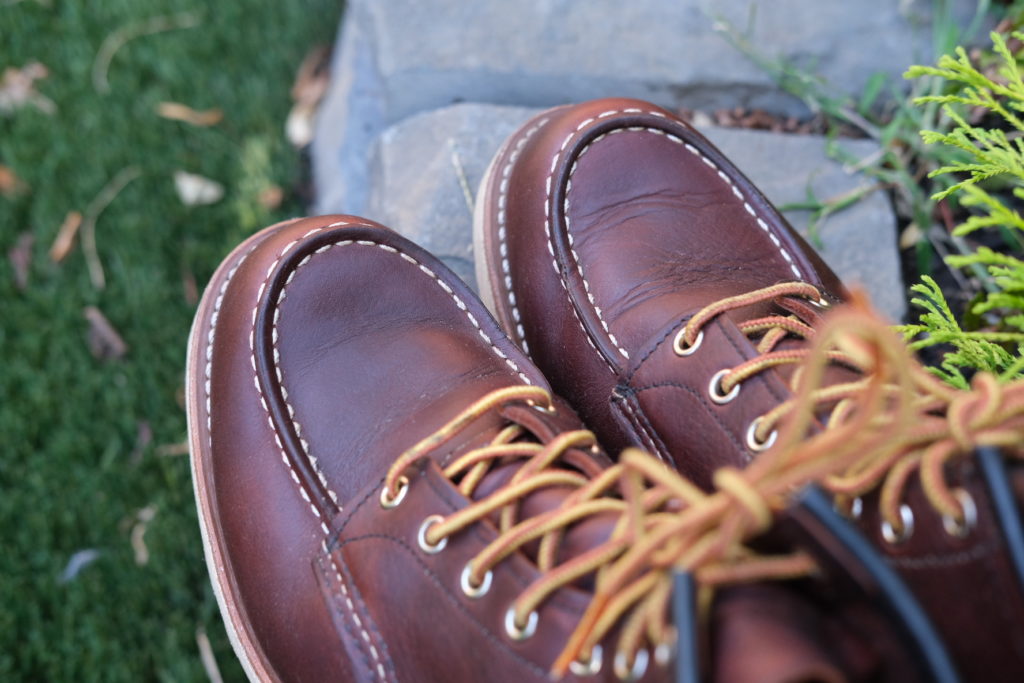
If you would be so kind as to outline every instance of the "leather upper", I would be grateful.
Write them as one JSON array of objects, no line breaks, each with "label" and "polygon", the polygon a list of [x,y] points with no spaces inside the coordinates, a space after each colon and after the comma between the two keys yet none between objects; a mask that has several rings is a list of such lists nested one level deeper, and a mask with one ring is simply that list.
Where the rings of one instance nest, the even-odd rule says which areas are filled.
[{"label": "leather upper", "polygon": [[683,473],[706,485],[715,466],[745,464],[752,454],[743,441],[750,422],[789,396],[780,372],[763,372],[742,385],[744,400],[720,406],[709,399],[708,388],[714,374],[758,355],[752,343],[739,330],[736,322],[779,311],[774,305],[752,306],[714,319],[699,350],[683,359],[672,350],[673,337],[694,313],[714,301],[781,282],[802,281],[816,285],[827,302],[839,301],[845,294],[836,277],[750,182],[700,134],[667,111],[637,100],[607,99],[551,110],[523,126],[503,147],[482,187],[480,270],[498,319],[613,452],[635,444],[677,465]]},{"label": "leather upper", "polygon": [[[539,605],[537,633],[521,641],[508,636],[507,609],[541,575],[528,553],[517,552],[495,565],[490,591],[474,599],[459,586],[466,563],[499,534],[488,519],[450,537],[436,554],[420,545],[425,520],[466,508],[471,502],[441,470],[460,454],[487,443],[512,421],[543,442],[582,426],[570,407],[555,397],[553,413],[513,405],[487,414],[406,471],[409,486],[400,504],[386,507],[380,500],[385,474],[398,456],[490,391],[511,385],[548,384],[463,284],[436,260],[396,234],[363,219],[335,215],[271,226],[236,249],[214,276],[201,303],[190,346],[189,415],[198,506],[210,572],[233,643],[252,679],[298,681],[546,681],[552,663],[591,601],[586,584],[563,587]],[[752,594],[726,589],[713,613],[712,649],[704,667],[711,680],[754,681],[869,679],[902,670],[871,654],[872,647],[856,605],[821,582],[815,589],[770,588]],[[575,557],[606,537],[609,526],[598,520],[571,528],[563,537],[562,552]],[[541,513],[559,500],[557,487],[532,494],[519,505],[522,517]],[[613,628],[606,640],[604,664],[595,677],[569,674],[566,680],[618,680],[611,660],[619,633]],[[478,485],[474,499],[501,489],[510,472],[498,466]],[[610,464],[602,454],[569,449],[592,477]],[[669,663],[651,656],[642,681],[669,680]],[[740,667],[718,656],[741,651],[764,666]],[[781,641],[800,644],[784,653],[776,648]]]}]

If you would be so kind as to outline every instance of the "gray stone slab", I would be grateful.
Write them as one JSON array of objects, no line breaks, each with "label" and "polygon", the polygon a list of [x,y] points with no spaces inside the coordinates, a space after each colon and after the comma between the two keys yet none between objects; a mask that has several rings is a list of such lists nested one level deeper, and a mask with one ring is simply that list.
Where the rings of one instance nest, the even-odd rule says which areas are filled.
[{"label": "gray stone slab", "polygon": [[[333,82],[323,105],[312,150],[319,211],[365,211],[368,187],[365,182],[366,154],[378,132],[409,115],[463,101],[539,107],[614,95],[640,97],[670,108],[710,109],[742,105],[787,114],[803,112],[803,104],[775,87],[770,77],[727,42],[715,24],[722,19],[739,28],[759,51],[770,57],[780,57],[822,76],[845,93],[859,93],[874,72],[884,72],[896,78],[912,63],[929,60],[929,0],[596,0],[349,0],[333,68]],[[968,0],[952,0],[958,17],[968,17],[975,3]]]},{"label": "gray stone slab", "polygon": [[[539,110],[489,105],[461,104],[411,117],[387,129],[372,146],[366,215],[392,227],[437,255],[475,289],[472,237],[472,199],[488,163],[504,139]],[[703,130],[778,206],[805,200],[809,189],[820,199],[840,196],[870,182],[865,177],[850,173],[826,155],[826,139],[816,136],[784,135],[737,129],[711,128]],[[851,207],[832,215],[819,228],[823,257],[847,283],[863,285],[881,311],[896,321],[905,314],[904,292],[896,245],[896,221],[886,194],[877,191]],[[872,141],[842,141],[848,153],[864,158],[878,149]],[[805,211],[789,211],[786,216],[805,236],[811,215]]]}]

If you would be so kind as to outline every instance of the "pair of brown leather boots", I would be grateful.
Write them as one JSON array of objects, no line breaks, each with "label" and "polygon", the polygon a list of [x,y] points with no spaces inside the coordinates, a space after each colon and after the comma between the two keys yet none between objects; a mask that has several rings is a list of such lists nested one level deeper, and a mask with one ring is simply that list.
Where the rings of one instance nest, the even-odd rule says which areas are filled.
[{"label": "pair of brown leather boots", "polygon": [[1024,498],[1024,474],[1018,465],[1024,431],[1024,389],[979,376],[972,392],[954,391],[930,377],[880,321],[853,304],[835,276],[746,178],[703,137],[671,114],[642,101],[611,99],[552,109],[526,124],[499,151],[482,182],[474,224],[478,278],[488,308],[438,260],[392,231],[359,217],[333,216],[290,221],[267,228],[240,245],[214,274],[196,316],[189,347],[188,410],[195,490],[210,577],[233,645],[251,679],[298,681],[664,681],[1021,680],[1024,670],[1024,537],[1016,501]]}]

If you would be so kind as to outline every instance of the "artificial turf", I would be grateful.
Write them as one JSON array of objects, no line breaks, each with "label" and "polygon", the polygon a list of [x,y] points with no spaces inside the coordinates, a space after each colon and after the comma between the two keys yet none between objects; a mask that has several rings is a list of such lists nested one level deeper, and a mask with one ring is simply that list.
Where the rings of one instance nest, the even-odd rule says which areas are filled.
[{"label": "artificial turf", "polygon": [[[283,134],[295,70],[312,45],[331,42],[342,7],[340,0],[237,0],[209,3],[192,0],[0,0],[0,71],[39,60],[50,72],[36,87],[57,106],[51,115],[28,105],[0,115],[0,162],[25,182],[22,191],[0,195],[0,604],[0,680],[204,680],[196,632],[206,632],[225,681],[243,678],[228,644],[207,579],[192,495],[188,459],[172,446],[187,440],[182,394],[186,341],[195,306],[187,282],[193,277],[200,289],[229,249],[260,227],[304,211],[295,189],[303,183],[302,162]],[[107,281],[103,290],[94,287],[79,245],[58,265],[47,253],[68,210],[84,211],[106,184],[123,169],[135,166],[140,173],[112,201],[96,223],[96,243]],[[196,26],[139,36],[115,51],[108,70],[110,93],[97,92],[92,75],[98,51],[111,32],[141,26],[158,16],[180,17],[185,12]],[[121,359],[100,360],[90,352],[84,306],[97,306],[124,338],[129,350]],[[171,179],[177,169],[200,174],[224,184],[225,198],[210,206],[184,206]],[[223,122],[206,129],[156,116],[156,106],[165,100],[224,112]],[[27,287],[19,289],[8,253],[26,232],[34,236]],[[142,537],[149,560],[142,565],[131,539],[142,509],[154,513]],[[83,549],[99,553],[70,580],[61,579],[71,558]],[[264,208],[259,195],[271,185],[285,189],[285,201],[275,209]],[[140,450],[140,424],[151,428],[152,440]]]}]

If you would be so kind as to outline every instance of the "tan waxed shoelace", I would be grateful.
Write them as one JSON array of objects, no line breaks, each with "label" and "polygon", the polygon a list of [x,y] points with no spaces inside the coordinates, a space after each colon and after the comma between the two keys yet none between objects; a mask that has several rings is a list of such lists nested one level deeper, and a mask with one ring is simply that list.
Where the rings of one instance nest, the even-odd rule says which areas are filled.
[{"label": "tan waxed shoelace", "polygon": [[[797,348],[778,349],[779,344],[790,337],[810,342],[815,338],[815,327],[792,313],[788,315],[769,315],[744,321],[738,325],[739,330],[754,343],[758,355],[734,367],[724,369],[717,374],[710,391],[725,399],[717,402],[727,402],[746,380],[769,369],[786,365],[800,365],[809,355],[809,343]],[[703,338],[703,328],[721,314],[756,304],[779,301],[783,299],[802,300],[823,311],[830,307],[816,286],[803,282],[784,282],[713,302],[693,315],[676,335],[673,346],[679,356],[689,356],[699,347]],[[770,445],[778,434],[772,434],[783,417],[793,408],[792,400],[780,404],[754,421],[748,441],[754,450],[762,450]],[[818,387],[812,399],[819,406],[836,405],[844,398],[855,394],[862,388],[862,381],[848,381]],[[860,371],[855,359],[837,350],[832,350],[828,356],[832,362]],[[800,376],[799,368],[791,377],[791,389],[795,388]]]},{"label": "tan waxed shoelace", "polygon": [[[595,442],[589,431],[566,432],[543,444],[519,440],[527,430],[516,424],[503,429],[490,445],[468,452],[443,470],[468,498],[491,466],[518,458],[524,463],[507,486],[428,527],[425,540],[434,545],[497,512],[500,520],[498,537],[467,565],[469,587],[483,586],[494,566],[529,543],[539,541],[536,561],[541,576],[512,603],[506,621],[521,634],[536,620],[536,611],[552,593],[586,576],[593,577],[593,598],[553,668],[553,675],[587,669],[599,655],[601,641],[616,629],[615,670],[623,679],[640,673],[651,649],[659,656],[670,652],[674,636],[667,620],[672,570],[693,571],[701,590],[701,604],[708,606],[714,586],[802,576],[816,571],[813,559],[802,553],[777,556],[759,555],[743,544],[767,530],[795,493],[813,482],[822,485],[845,502],[881,486],[881,515],[898,533],[901,528],[900,503],[908,478],[918,470],[928,502],[955,525],[966,523],[964,504],[944,479],[944,465],[984,445],[1008,448],[1008,457],[1024,456],[1024,382],[1001,386],[990,376],[979,374],[969,392],[949,388],[924,370],[890,329],[862,305],[840,307],[829,314],[802,362],[791,405],[786,411],[777,444],[757,457],[745,470],[723,468],[714,473],[714,491],[704,492],[647,454],[630,448],[614,466],[585,473],[561,462],[571,449],[590,448]],[[549,395],[537,387],[511,387],[486,396],[401,457],[388,472],[381,501],[401,497],[408,467],[489,411],[513,401],[551,408]],[[829,429],[813,432],[826,367],[841,353],[866,374],[833,409]],[[569,560],[558,561],[559,543],[570,526],[599,515],[611,518],[612,532],[604,542]],[[549,485],[571,489],[558,507],[540,515],[518,520],[515,507],[524,497]]]}]

